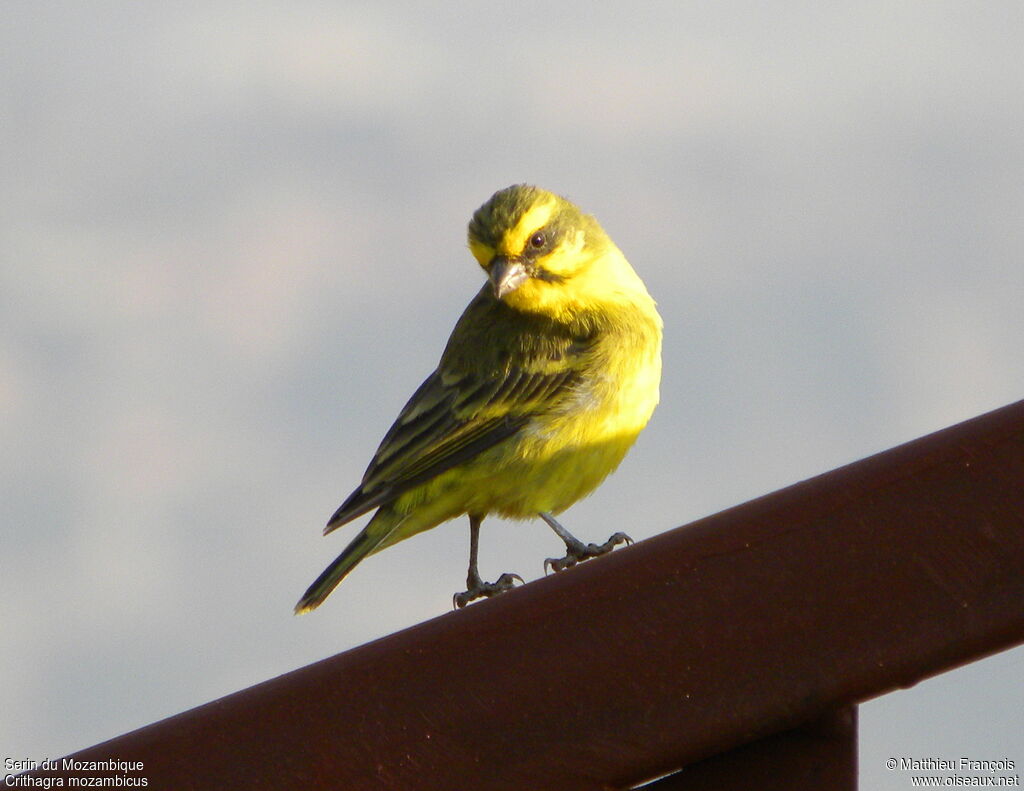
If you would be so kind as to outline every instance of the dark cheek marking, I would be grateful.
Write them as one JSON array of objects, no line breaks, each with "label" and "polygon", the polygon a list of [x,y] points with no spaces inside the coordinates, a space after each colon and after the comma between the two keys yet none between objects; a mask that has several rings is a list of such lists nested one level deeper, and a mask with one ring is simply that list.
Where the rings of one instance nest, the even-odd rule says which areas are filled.
[{"label": "dark cheek marking", "polygon": [[562,275],[555,274],[543,269],[539,269],[532,275],[537,279],[547,282],[554,283],[564,283],[568,278]]}]

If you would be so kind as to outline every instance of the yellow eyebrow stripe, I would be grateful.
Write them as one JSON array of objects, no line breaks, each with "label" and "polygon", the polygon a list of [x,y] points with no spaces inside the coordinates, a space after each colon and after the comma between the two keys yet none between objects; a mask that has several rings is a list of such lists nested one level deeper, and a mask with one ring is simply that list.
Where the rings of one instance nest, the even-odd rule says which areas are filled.
[{"label": "yellow eyebrow stripe", "polygon": [[553,200],[537,204],[524,213],[515,227],[508,231],[499,244],[498,250],[502,255],[517,256],[522,253],[526,245],[528,237],[541,228],[549,221],[557,207],[557,202]]},{"label": "yellow eyebrow stripe", "polygon": [[472,238],[469,242],[469,247],[472,253],[481,266],[486,267],[494,256],[496,251],[488,245]]}]

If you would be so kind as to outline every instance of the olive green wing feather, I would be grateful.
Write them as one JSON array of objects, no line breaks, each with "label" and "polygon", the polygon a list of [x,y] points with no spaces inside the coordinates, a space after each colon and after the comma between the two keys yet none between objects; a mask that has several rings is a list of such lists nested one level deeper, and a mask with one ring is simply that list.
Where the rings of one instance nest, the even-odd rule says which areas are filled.
[{"label": "olive green wing feather", "polygon": [[588,339],[579,339],[553,326],[537,327],[534,321],[515,313],[482,291],[467,309],[454,331],[438,368],[415,392],[381,443],[360,484],[331,517],[324,532],[328,532],[387,502],[517,434],[536,416],[559,404],[579,379],[580,358],[589,346]]}]

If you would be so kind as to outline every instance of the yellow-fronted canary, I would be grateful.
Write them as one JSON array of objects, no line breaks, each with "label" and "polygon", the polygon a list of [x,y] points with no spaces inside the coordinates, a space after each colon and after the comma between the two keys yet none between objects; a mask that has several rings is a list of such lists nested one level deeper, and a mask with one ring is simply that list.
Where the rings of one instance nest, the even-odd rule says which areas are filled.
[{"label": "yellow-fronted canary", "polygon": [[376,508],[374,516],[304,594],[295,609],[301,613],[317,607],[362,558],[460,515],[469,515],[471,541],[467,591],[455,595],[456,606],[504,591],[520,577],[505,573],[494,583],[483,582],[477,570],[478,528],[488,513],[515,519],[542,517],[566,543],[567,556],[547,562],[557,571],[605,552],[629,539],[619,532],[602,545],[583,544],[562,527],[553,517],[592,491],[616,468],[651,416],[659,399],[662,321],[642,281],[596,220],[565,199],[534,186],[516,185],[497,192],[474,213],[468,229],[469,248],[489,279],[459,318],[436,369],[414,393],[382,441],[359,485],[328,521],[325,534]]}]

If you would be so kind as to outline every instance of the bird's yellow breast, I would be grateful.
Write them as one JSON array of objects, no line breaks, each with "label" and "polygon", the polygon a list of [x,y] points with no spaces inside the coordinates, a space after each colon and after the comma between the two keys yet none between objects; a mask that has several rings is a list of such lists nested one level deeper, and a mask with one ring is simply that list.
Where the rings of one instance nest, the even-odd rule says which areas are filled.
[{"label": "bird's yellow breast", "polygon": [[480,466],[481,478],[469,510],[492,511],[511,518],[530,518],[542,511],[557,514],[594,490],[618,466],[650,418],[658,402],[661,369],[660,350],[660,329],[653,322],[629,333],[611,334],[596,345],[589,373],[579,383],[570,397],[548,414],[540,416],[504,447],[492,449],[493,458]]}]

